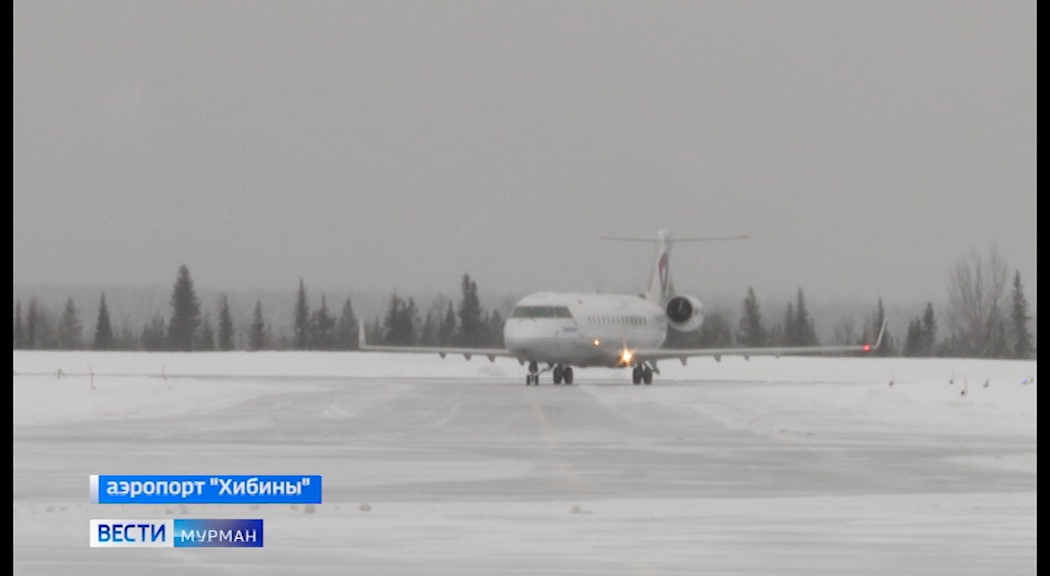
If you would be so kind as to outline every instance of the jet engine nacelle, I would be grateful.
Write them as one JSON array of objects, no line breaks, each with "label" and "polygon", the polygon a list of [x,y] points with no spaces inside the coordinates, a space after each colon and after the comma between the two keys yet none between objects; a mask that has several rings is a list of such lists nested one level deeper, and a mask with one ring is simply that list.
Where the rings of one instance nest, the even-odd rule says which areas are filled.
[{"label": "jet engine nacelle", "polygon": [[669,325],[677,331],[686,332],[692,331],[698,329],[701,325],[704,319],[701,312],[702,306],[701,302],[696,297],[690,296],[676,295],[669,300],[666,307],[666,311]]}]

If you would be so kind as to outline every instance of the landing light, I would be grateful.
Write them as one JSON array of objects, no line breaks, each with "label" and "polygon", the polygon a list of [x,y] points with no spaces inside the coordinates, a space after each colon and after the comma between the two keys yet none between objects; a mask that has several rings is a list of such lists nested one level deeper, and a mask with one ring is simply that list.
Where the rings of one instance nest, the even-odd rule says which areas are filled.
[{"label": "landing light", "polygon": [[630,362],[633,356],[631,352],[629,351],[624,351],[623,356],[622,354],[622,359],[625,364]]},{"label": "landing light", "polygon": [[599,346],[600,345],[600,341],[598,340],[594,340],[593,342],[595,346]]},{"label": "landing light", "polygon": [[863,351],[867,352],[870,351],[870,347],[871,348],[869,344],[864,344],[863,347]]}]

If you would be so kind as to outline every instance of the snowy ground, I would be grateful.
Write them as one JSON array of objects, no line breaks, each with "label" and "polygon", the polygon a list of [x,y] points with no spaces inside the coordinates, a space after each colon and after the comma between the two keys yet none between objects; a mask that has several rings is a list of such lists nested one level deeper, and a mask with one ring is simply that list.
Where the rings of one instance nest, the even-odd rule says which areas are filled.
[{"label": "snowy ground", "polygon": [[[352,353],[264,353],[186,354],[18,352],[14,354],[15,574],[177,574],[189,569],[228,574],[844,574],[1034,574],[1036,561],[1036,362],[896,359],[725,358],[663,363],[653,386],[632,386],[627,371],[578,370],[574,386],[524,386],[524,369],[514,361]],[[87,504],[89,474],[322,474],[325,503],[317,506],[120,506]],[[89,549],[88,519],[97,518],[258,517],[266,519],[263,549]]]}]

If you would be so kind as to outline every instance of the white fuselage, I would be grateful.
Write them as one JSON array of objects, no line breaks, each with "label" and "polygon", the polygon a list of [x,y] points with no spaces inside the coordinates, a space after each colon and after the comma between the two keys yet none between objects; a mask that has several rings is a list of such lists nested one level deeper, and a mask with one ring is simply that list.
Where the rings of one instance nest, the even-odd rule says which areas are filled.
[{"label": "white fuselage", "polygon": [[622,355],[625,350],[659,348],[665,340],[668,325],[665,311],[655,303],[637,295],[541,292],[528,295],[519,301],[504,324],[504,341],[507,348],[518,355],[521,360],[571,365],[580,367],[601,366],[623,366]]}]

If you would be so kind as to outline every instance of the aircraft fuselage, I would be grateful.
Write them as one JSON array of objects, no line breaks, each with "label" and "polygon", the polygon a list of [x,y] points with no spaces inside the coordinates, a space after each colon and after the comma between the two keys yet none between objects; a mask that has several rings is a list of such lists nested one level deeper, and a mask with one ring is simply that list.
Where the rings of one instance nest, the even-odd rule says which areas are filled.
[{"label": "aircraft fuselage", "polygon": [[636,295],[612,294],[537,292],[519,300],[504,325],[504,345],[522,360],[586,367],[614,367],[627,365],[622,357],[624,350],[659,348],[665,340],[668,326],[665,311],[655,303]]}]

